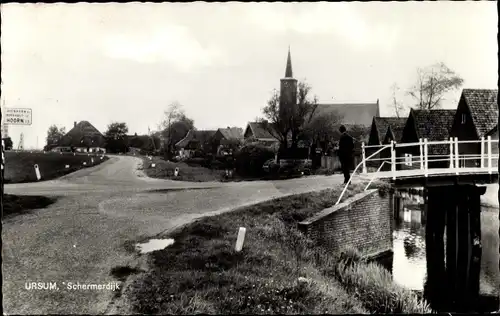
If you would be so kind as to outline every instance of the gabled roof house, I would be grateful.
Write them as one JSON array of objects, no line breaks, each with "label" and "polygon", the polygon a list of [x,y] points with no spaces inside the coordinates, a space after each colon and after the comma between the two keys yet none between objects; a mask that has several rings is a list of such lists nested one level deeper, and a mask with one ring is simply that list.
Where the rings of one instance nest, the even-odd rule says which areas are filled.
[{"label": "gabled roof house", "polygon": [[80,121],[79,123],[75,122],[73,128],[66,133],[60,140],[57,145],[57,147],[71,147],[76,148],[77,151],[87,151],[87,149],[94,151],[98,149],[103,150],[106,145],[106,141],[104,135],[88,121]]}]

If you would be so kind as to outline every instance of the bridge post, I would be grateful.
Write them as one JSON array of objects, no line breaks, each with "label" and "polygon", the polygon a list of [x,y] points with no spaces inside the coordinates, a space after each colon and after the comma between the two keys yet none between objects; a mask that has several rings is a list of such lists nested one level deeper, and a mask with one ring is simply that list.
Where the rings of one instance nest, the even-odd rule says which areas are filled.
[{"label": "bridge post", "polygon": [[487,139],[488,158],[488,173],[490,174],[492,173],[491,169],[492,165],[492,155],[491,140],[491,136],[488,136]]},{"label": "bridge post", "polygon": [[365,144],[363,141],[361,145],[362,151],[362,164],[363,162],[362,169],[362,173],[365,174],[367,173],[366,164],[365,157],[366,159],[365,148]]},{"label": "bridge post", "polygon": [[423,142],[422,138],[419,138],[419,145],[420,161],[420,169],[423,170],[424,170],[424,166],[423,151]]},{"label": "bridge post", "polygon": [[449,168],[454,168],[454,164],[453,145],[453,138],[451,137],[450,136],[449,141],[450,149],[449,147],[450,152],[449,159]]},{"label": "bridge post", "polygon": [[459,170],[458,170],[460,166],[459,161],[459,153],[458,138],[456,137],[454,138],[455,148],[455,154],[454,152],[455,158],[455,164],[456,172],[457,176],[459,174]]},{"label": "bridge post", "polygon": [[429,176],[428,175],[428,142],[427,138],[424,138],[424,167],[425,177]]},{"label": "bridge post", "polygon": [[394,141],[392,139],[391,142],[391,171],[393,180],[397,179],[396,178],[396,161],[394,145]]},{"label": "bridge post", "polygon": [[484,153],[485,147],[484,140],[485,140],[483,135],[481,138],[481,150],[480,155],[481,159],[480,164],[480,168],[484,168]]}]

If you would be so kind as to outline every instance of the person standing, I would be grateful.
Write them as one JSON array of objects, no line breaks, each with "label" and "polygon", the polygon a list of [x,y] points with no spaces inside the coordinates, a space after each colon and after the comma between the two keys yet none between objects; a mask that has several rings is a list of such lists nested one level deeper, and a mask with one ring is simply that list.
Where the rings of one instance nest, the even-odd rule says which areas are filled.
[{"label": "person standing", "polygon": [[344,184],[347,184],[350,178],[350,171],[352,167],[353,163],[354,144],[354,140],[352,136],[348,134],[345,126],[341,125],[339,129],[341,136],[339,142],[338,156],[341,164],[341,168],[344,175]]}]

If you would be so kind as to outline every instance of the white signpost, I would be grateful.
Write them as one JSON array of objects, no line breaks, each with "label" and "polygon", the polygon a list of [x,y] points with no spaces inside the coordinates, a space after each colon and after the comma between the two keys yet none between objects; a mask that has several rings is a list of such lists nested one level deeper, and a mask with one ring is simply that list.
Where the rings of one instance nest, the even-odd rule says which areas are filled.
[{"label": "white signpost", "polygon": [[94,161],[93,158],[91,158],[91,162],[93,165]]},{"label": "white signpost", "polygon": [[69,165],[65,165],[65,167],[67,170],[70,166]]},{"label": "white signpost", "polygon": [[41,178],[41,176],[38,164],[35,164],[34,167],[36,175],[38,182]]},{"label": "white signpost", "polygon": [[179,169],[177,166],[174,171],[174,176],[177,177],[179,173]]},{"label": "white signpost", "polygon": [[32,123],[32,109],[28,108],[5,108],[4,119],[4,123],[10,125],[31,125]]}]

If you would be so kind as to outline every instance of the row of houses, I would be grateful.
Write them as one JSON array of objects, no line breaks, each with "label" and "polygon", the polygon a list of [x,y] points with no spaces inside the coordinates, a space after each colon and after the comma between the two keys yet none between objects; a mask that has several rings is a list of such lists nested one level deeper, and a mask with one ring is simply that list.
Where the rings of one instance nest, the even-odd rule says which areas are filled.
[{"label": "row of houses", "polygon": [[[391,140],[397,143],[418,143],[420,138],[430,141],[438,141],[447,140],[451,137],[455,137],[459,140],[478,141],[489,136],[493,139],[498,139],[498,106],[497,99],[498,89],[463,89],[461,96],[456,109],[417,110],[412,108],[407,118],[383,117],[373,117],[368,143],[368,146],[390,144]],[[449,166],[448,158],[450,153],[449,145],[430,145],[428,149],[429,161],[428,168],[445,168]],[[413,147],[402,147],[397,149],[396,154],[401,162],[406,159],[406,163],[398,163],[397,169],[420,168],[420,163],[414,163],[420,159],[420,149],[417,145]],[[478,155],[482,152],[480,143],[460,143],[459,148],[460,155]],[[380,158],[381,160],[369,162],[367,166],[378,167],[384,160],[389,162],[390,150],[384,150],[373,158]],[[480,159],[464,159],[460,160],[460,166],[472,167],[480,165]],[[382,170],[390,170],[390,163],[383,165]],[[376,150],[371,148],[365,153],[368,155],[373,154]],[[498,146],[491,146],[494,154],[498,153]]]}]

